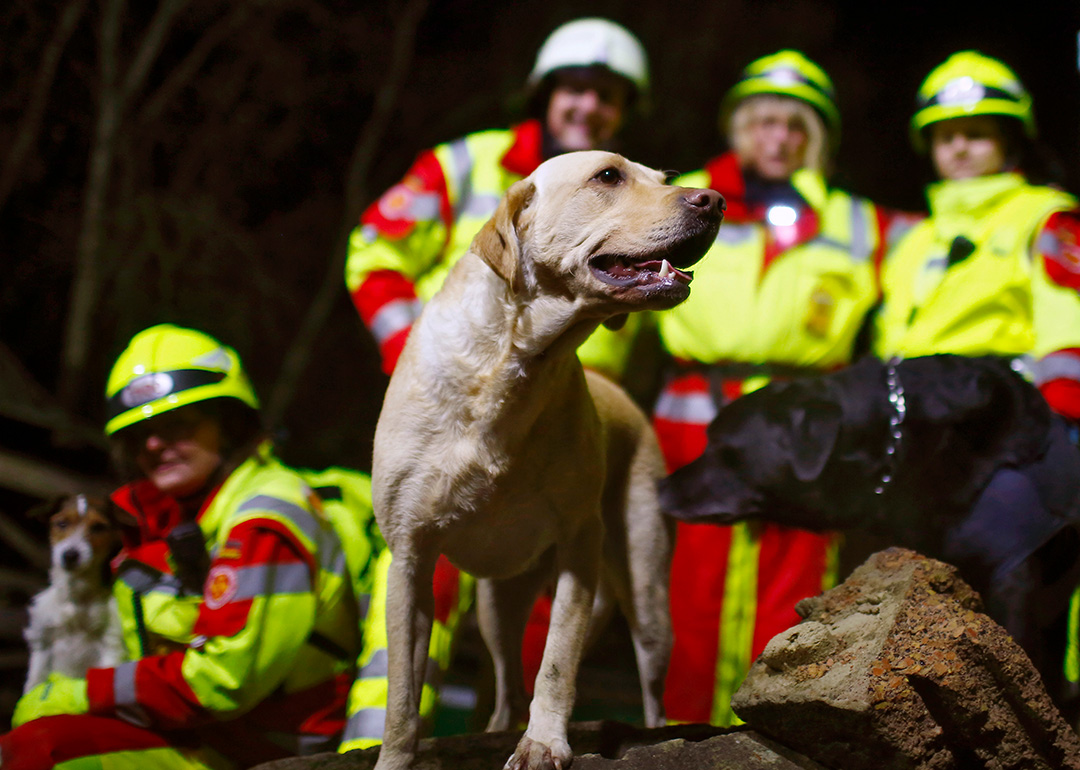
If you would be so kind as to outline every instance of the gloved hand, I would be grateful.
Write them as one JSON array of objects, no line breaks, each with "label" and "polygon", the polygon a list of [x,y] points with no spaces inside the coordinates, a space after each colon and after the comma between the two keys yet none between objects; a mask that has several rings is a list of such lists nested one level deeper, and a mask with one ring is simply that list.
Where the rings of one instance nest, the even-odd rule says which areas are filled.
[{"label": "gloved hand", "polygon": [[12,719],[12,728],[42,717],[66,714],[86,714],[89,708],[86,680],[71,677],[57,673],[49,674],[48,679],[21,697],[16,706]]}]

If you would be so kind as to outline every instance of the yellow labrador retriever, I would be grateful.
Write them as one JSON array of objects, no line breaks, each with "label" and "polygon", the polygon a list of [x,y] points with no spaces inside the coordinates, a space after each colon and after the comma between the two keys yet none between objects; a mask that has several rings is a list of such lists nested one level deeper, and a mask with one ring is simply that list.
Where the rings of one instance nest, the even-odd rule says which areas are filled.
[{"label": "yellow labrador retriever", "polygon": [[[666,583],[670,538],[660,521],[656,485],[664,466],[646,418],[616,385],[582,370],[575,349],[604,321],[615,324],[629,311],[668,309],[688,297],[691,275],[681,270],[700,259],[714,239],[722,217],[723,201],[716,192],[666,186],[661,173],[605,151],[559,155],[513,186],[413,328],[390,383],[375,435],[373,475],[375,515],[394,556],[388,583],[389,697],[378,770],[409,767],[415,755],[420,725],[418,711],[433,616],[432,575],[439,553],[482,580],[478,593],[480,623],[496,664],[498,704],[488,729],[508,728],[520,679],[520,634],[539,583],[556,573],[550,628],[524,734],[507,768],[563,768],[573,760],[566,731],[575,696],[575,682],[600,573],[602,548],[607,552],[614,591],[632,620],[650,724],[662,723],[660,695],[670,642]],[[603,548],[606,521],[609,539],[623,538],[623,545]]]}]

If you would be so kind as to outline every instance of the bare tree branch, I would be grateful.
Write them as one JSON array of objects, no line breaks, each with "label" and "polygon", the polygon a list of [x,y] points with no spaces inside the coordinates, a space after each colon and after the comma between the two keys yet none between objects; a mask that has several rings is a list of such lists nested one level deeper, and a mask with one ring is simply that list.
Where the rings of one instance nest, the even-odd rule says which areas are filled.
[{"label": "bare tree branch", "polygon": [[78,443],[103,449],[107,447],[107,442],[99,427],[79,419],[61,408],[52,395],[39,383],[10,349],[0,341],[0,416],[61,433]]},{"label": "bare tree branch", "polygon": [[346,183],[343,219],[339,227],[331,260],[319,290],[309,308],[283,361],[281,369],[264,411],[267,424],[274,427],[279,424],[307,365],[315,340],[324,326],[342,289],[349,235],[359,217],[363,202],[369,197],[364,183],[381,144],[402,91],[415,51],[416,30],[428,6],[428,0],[408,0],[397,18],[388,73],[377,94],[372,113],[358,139],[353,151]]},{"label": "bare tree branch", "polygon": [[5,513],[0,512],[0,538],[26,559],[30,564],[43,569],[47,569],[50,562],[49,548],[36,537],[30,534]]},{"label": "bare tree branch", "polygon": [[83,214],[76,251],[76,261],[61,358],[61,370],[58,389],[61,403],[73,412],[78,410],[84,372],[88,357],[93,315],[100,283],[100,246],[104,222],[105,199],[111,174],[121,108],[117,79],[121,21],[125,4],[123,0],[106,0],[98,37],[99,78],[97,119],[89,157],[88,174],[83,197]]},{"label": "bare tree branch", "polygon": [[15,588],[34,593],[46,587],[46,581],[44,576],[32,575],[20,570],[16,570],[4,567],[0,567],[0,588]]},{"label": "bare tree branch", "polygon": [[203,34],[180,63],[172,68],[166,79],[147,100],[140,112],[138,122],[144,125],[157,119],[176,96],[191,80],[203,65],[213,50],[227,40],[245,25],[255,7],[268,4],[265,0],[250,0],[236,4],[227,16],[220,19]]},{"label": "bare tree branch", "polygon": [[84,207],[76,253],[75,271],[64,336],[58,392],[61,404],[71,412],[79,411],[91,341],[92,319],[97,307],[102,284],[101,247],[105,224],[105,214],[121,121],[130,101],[145,82],[152,64],[160,51],[170,25],[187,0],[166,0],[159,6],[123,82],[120,81],[121,25],[125,5],[124,0],[106,0],[99,34],[100,77],[97,120],[89,160],[89,170],[83,198]]},{"label": "bare tree branch", "polygon": [[5,652],[0,652],[0,670],[9,670],[25,668],[28,664],[29,656],[29,652],[24,649],[19,651]]},{"label": "bare tree branch", "polygon": [[[26,627],[28,618],[26,610],[21,608],[0,607],[0,640],[7,641],[16,641],[23,643],[22,630]],[[23,658],[21,664],[15,665],[14,659],[8,668],[23,668],[27,665],[28,651],[21,650]],[[5,666],[0,661],[0,670]],[[17,653],[11,653],[14,658]]]},{"label": "bare tree branch", "polygon": [[30,99],[20,118],[13,143],[0,173],[0,210],[4,207],[17,181],[28,153],[39,133],[49,93],[53,84],[62,54],[86,7],[86,0],[69,0],[61,12],[51,38],[44,48],[31,93]]},{"label": "bare tree branch", "polygon": [[44,499],[57,495],[83,492],[97,494],[105,494],[112,488],[107,479],[92,477],[72,472],[65,468],[56,466],[31,458],[0,449],[0,488],[14,490],[24,494]]},{"label": "bare tree branch", "polygon": [[165,0],[158,8],[143,37],[141,45],[128,70],[120,91],[120,104],[125,107],[144,85],[152,67],[160,52],[175,17],[184,6],[188,4],[189,0]]}]

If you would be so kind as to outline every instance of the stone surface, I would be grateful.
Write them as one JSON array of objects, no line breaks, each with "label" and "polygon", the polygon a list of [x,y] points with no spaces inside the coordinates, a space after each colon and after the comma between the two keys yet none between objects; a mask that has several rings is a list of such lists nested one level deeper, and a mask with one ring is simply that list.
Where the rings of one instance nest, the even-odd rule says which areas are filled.
[{"label": "stone surface", "polygon": [[[681,725],[650,729],[636,728],[624,723],[602,721],[571,724],[570,741],[576,752],[572,765],[573,770],[827,770],[820,765],[748,729],[725,729],[702,725]],[[499,770],[512,753],[520,736],[519,730],[498,733],[466,735],[423,740],[414,770]],[[379,749],[283,760],[260,765],[255,770],[370,770],[375,764]]]},{"label": "stone surface", "polygon": [[873,555],[840,586],[798,606],[803,622],[771,640],[733,700],[735,711],[755,729],[835,770],[889,770],[896,768],[1019,770],[1080,768],[1080,741],[1055,708],[1030,660],[1001,627],[981,612],[981,600],[951,566],[894,547]]}]

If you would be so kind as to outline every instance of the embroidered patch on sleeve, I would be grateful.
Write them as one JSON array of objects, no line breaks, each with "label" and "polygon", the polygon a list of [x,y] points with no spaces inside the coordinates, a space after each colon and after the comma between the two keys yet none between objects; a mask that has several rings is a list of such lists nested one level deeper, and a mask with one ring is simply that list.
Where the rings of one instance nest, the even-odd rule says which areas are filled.
[{"label": "embroidered patch on sleeve", "polygon": [[1080,291],[1080,213],[1074,211],[1058,212],[1051,216],[1036,242],[1036,250],[1042,255],[1048,276],[1058,285]]},{"label": "embroidered patch on sleeve", "polygon": [[205,606],[212,610],[219,609],[230,601],[236,593],[238,586],[238,581],[236,569],[227,565],[217,565],[211,569],[207,579],[204,600]]}]

